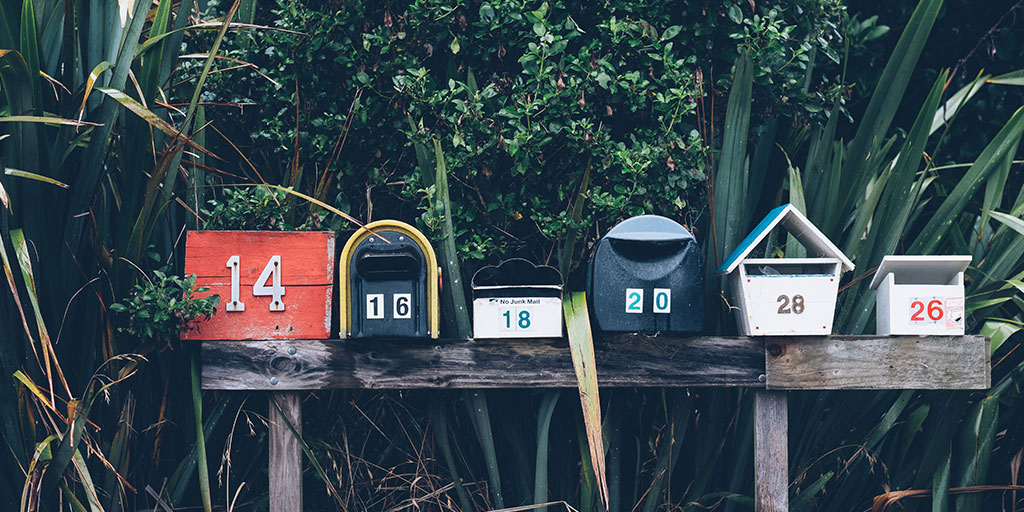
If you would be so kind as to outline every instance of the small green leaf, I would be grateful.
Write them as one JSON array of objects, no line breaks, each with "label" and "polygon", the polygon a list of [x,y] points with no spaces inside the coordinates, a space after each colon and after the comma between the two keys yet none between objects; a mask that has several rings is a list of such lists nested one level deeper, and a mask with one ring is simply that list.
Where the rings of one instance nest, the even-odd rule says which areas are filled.
[{"label": "small green leaf", "polygon": [[672,39],[678,35],[682,28],[680,25],[674,25],[665,29],[660,39],[662,41],[666,41]]},{"label": "small green leaf", "polygon": [[458,38],[456,37],[457,38],[453,38],[452,42],[450,43],[449,47],[453,54],[458,54],[461,48],[460,45]]},{"label": "small green leaf", "polygon": [[495,17],[495,12],[492,6],[487,3],[483,3],[480,7],[478,12],[480,19],[486,23],[490,23]]},{"label": "small green leaf", "polygon": [[734,4],[729,6],[728,13],[729,18],[735,23],[741,24],[743,19],[742,10],[736,5]]}]

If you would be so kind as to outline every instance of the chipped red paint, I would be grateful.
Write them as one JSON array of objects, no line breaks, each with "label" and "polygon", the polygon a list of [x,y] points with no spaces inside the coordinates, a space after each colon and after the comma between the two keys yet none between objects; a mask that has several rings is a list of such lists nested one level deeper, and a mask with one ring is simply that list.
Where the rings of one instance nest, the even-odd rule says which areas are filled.
[{"label": "chipped red paint", "polygon": [[[331,306],[335,258],[335,233],[329,232],[200,231],[191,231],[187,233],[185,274],[197,274],[196,285],[210,287],[209,291],[197,295],[219,294],[221,298],[216,314],[209,320],[199,321],[194,329],[182,334],[181,339],[189,340],[328,339],[331,333]],[[253,296],[252,289],[271,257],[277,255],[281,257],[281,281],[286,293],[282,298],[286,310],[277,312],[270,311],[271,296]],[[228,258],[239,255],[239,298],[246,306],[242,312],[228,312],[225,308],[231,297],[231,270],[226,265]]]}]

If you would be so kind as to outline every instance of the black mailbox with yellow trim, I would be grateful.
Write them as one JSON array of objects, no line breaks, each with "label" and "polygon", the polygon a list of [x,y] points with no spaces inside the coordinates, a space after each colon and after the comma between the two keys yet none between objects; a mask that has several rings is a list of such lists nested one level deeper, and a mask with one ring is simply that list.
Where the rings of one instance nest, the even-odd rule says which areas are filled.
[{"label": "black mailbox with yellow trim", "polygon": [[339,334],[343,338],[402,337],[438,337],[440,320],[439,303],[439,269],[434,251],[426,237],[412,226],[396,220],[383,220],[370,223],[356,231],[343,248],[339,262],[340,307]]},{"label": "black mailbox with yellow trim", "polygon": [[616,332],[625,332],[697,334],[701,332],[703,325],[703,283],[704,269],[700,250],[693,235],[684,227],[671,219],[654,215],[643,215],[625,220],[611,229],[599,242],[588,268],[587,295],[592,307],[592,315],[601,330]]}]

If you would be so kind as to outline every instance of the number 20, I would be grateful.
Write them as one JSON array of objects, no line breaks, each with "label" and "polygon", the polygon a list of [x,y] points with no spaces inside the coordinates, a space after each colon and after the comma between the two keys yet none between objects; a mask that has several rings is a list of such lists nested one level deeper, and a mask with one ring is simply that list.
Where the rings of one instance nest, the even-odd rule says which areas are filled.
[{"label": "number 20", "polygon": [[[274,255],[270,259],[254,285],[252,290],[253,296],[271,296],[272,300],[269,307],[270,311],[280,312],[286,310],[282,298],[286,291],[281,281],[281,259],[280,255]],[[226,305],[226,312],[241,312],[245,310],[245,305],[240,298],[240,256],[234,255],[229,258],[225,265],[231,270],[231,299]],[[269,287],[266,282],[272,278],[272,283]]]}]

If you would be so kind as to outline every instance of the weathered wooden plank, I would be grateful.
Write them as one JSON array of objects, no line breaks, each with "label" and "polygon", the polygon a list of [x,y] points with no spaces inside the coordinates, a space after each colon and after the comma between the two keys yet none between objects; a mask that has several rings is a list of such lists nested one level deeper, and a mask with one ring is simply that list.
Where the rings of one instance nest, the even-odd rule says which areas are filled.
[{"label": "weathered wooden plank", "polygon": [[766,385],[768,389],[987,389],[990,385],[990,357],[988,340],[981,336],[835,336],[821,337],[766,338]]},{"label": "weathered wooden plank", "polygon": [[269,512],[289,512],[303,509],[302,504],[303,497],[301,472],[303,455],[298,439],[288,424],[301,436],[302,429],[301,392],[287,391],[270,393],[269,398],[269,485]]},{"label": "weathered wooden plank", "polygon": [[754,423],[755,512],[788,512],[788,406],[787,401],[788,393],[784,391],[756,390],[754,397],[755,418]]},{"label": "weathered wooden plank", "polygon": [[[196,285],[210,288],[196,296],[218,294],[221,300],[216,313],[211,319],[197,321],[194,329],[182,333],[181,338],[195,340],[290,339],[328,338],[330,334],[335,252],[335,233],[329,232],[193,231],[189,231],[186,240],[185,273],[197,275]],[[277,304],[283,303],[283,310],[271,310],[272,295],[254,295],[254,286],[275,256],[279,256],[278,279],[285,292]],[[230,312],[227,308],[232,305],[232,281],[235,271],[238,277],[238,301],[244,308],[235,305]],[[272,278],[266,281],[267,287],[277,281]],[[230,259],[233,267],[227,265]]]},{"label": "weathered wooden plank", "polygon": [[[567,342],[561,339],[469,340],[360,340],[242,341],[207,342],[202,344],[203,384],[204,389],[253,390],[365,388],[378,389],[487,388],[575,388],[577,384]],[[596,340],[595,354],[599,386],[611,387],[764,386],[757,378],[765,373],[763,340],[747,338],[653,336],[606,334]]]}]

